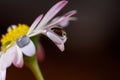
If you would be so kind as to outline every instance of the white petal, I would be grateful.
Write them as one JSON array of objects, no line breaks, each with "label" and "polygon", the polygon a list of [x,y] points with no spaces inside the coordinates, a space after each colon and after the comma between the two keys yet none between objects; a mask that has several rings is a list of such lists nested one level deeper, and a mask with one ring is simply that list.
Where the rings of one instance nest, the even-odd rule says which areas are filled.
[{"label": "white petal", "polygon": [[11,25],[12,29],[14,29],[18,26],[15,25]]},{"label": "white petal", "polygon": [[45,25],[58,13],[68,2],[69,1],[63,0],[57,3],[47,12],[45,16],[40,23],[36,29],[36,30],[39,29]]},{"label": "white petal", "polygon": [[2,54],[2,52],[0,52],[0,57]]},{"label": "white petal", "polygon": [[59,37],[53,33],[49,32],[47,32],[47,37],[51,39],[61,51],[64,51],[64,41],[61,40],[60,37]]},{"label": "white petal", "polygon": [[22,52],[18,46],[16,45],[17,52],[13,61],[13,64],[17,67],[21,68],[22,67],[24,62],[23,61],[23,56]]},{"label": "white petal", "polygon": [[6,70],[12,63],[15,57],[16,51],[16,50],[15,46],[13,46],[7,50],[6,53],[2,53],[0,57],[0,80],[5,80],[6,76]]},{"label": "white petal", "polygon": [[16,54],[16,49],[14,45],[13,47],[9,48],[6,52],[5,54],[4,52],[2,56],[1,56],[4,68],[5,67],[9,67],[12,63],[14,59]]},{"label": "white petal", "polygon": [[37,25],[41,20],[43,16],[43,14],[42,14],[38,16],[30,27],[29,31],[28,31],[27,35],[31,34],[33,30],[34,30]]},{"label": "white petal", "polygon": [[41,33],[45,33],[46,31],[47,30],[38,29],[40,30],[35,30],[33,33],[28,35],[28,37],[32,37]]},{"label": "white petal", "polygon": [[11,30],[16,28],[16,25],[12,25],[7,28],[7,32],[11,31]]},{"label": "white petal", "polygon": [[4,70],[5,72],[7,67],[5,66],[4,65],[5,61],[4,60],[4,54],[2,54],[0,58],[0,80],[4,79],[2,78],[6,76],[2,75],[4,74]]},{"label": "white petal", "polygon": [[2,71],[0,67],[0,80],[5,80],[6,78],[6,69],[3,70],[2,68]]},{"label": "white petal", "polygon": [[0,57],[0,80],[5,80],[6,76],[6,70],[12,63],[15,56],[14,53],[15,55],[15,47],[14,46],[10,48],[5,52],[7,53],[2,53]]},{"label": "white petal", "polygon": [[51,39],[55,44],[61,44],[62,42],[62,40],[56,35],[54,34],[56,33],[48,32],[47,33],[47,37]]},{"label": "white petal", "polygon": [[69,22],[69,19],[66,19],[60,23],[60,27],[61,26],[63,27],[68,26]]},{"label": "white petal", "polygon": [[57,44],[57,47],[62,51],[64,51],[64,43],[60,43],[62,44]]},{"label": "white petal", "polygon": [[7,28],[7,32],[9,32],[13,29],[10,27],[9,27]]},{"label": "white petal", "polygon": [[35,52],[35,47],[32,41],[30,39],[30,43],[24,47],[22,48],[20,48],[24,55],[25,54],[27,56],[33,56],[34,55],[36,51]]},{"label": "white petal", "polygon": [[5,63],[4,58],[5,58],[4,55],[6,54],[2,54],[0,57],[0,72],[1,70],[0,74],[3,74],[1,73],[5,68],[6,70],[6,66],[4,66],[4,61]]}]

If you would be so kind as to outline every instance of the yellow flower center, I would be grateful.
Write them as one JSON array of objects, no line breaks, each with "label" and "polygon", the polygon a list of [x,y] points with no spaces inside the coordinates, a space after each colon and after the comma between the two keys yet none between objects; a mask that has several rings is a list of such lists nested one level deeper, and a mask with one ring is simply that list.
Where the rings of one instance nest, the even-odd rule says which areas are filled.
[{"label": "yellow flower center", "polygon": [[20,36],[25,35],[26,35],[29,29],[29,27],[27,25],[23,24],[18,24],[18,26],[17,26],[9,31],[9,32],[4,35],[2,35],[2,37],[1,41],[2,47],[6,47],[4,46],[8,47],[6,46],[8,45],[12,42],[16,41]]}]

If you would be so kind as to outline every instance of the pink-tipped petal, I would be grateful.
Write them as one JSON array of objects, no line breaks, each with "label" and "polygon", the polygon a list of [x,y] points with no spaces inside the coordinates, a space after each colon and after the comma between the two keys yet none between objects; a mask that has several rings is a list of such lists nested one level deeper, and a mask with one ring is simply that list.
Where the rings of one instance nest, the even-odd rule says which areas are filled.
[{"label": "pink-tipped petal", "polygon": [[68,26],[69,22],[69,19],[65,19],[67,20],[62,21],[59,25],[63,27],[64,27]]},{"label": "pink-tipped petal", "polygon": [[24,47],[22,48],[20,48],[24,55],[25,54],[27,56],[33,56],[34,55],[36,51],[35,52],[35,47],[32,41],[30,39],[30,43]]},{"label": "pink-tipped petal", "polygon": [[40,23],[36,29],[39,29],[45,25],[58,13],[68,2],[69,1],[63,0],[57,3],[47,12],[45,16]]},{"label": "pink-tipped petal", "polygon": [[44,27],[49,28],[47,27],[51,28],[56,27],[56,25],[60,25],[58,24],[60,23],[66,18],[64,17],[59,17],[61,18],[57,18],[51,22],[51,23]]},{"label": "pink-tipped petal", "polygon": [[[61,17],[56,19],[55,21],[53,18],[53,20],[49,25],[45,26],[46,28],[49,27],[53,28],[54,27],[57,25],[61,25],[61,22],[63,22],[68,19],[72,17],[71,16],[77,13],[77,11],[75,10],[71,10],[73,11],[68,12]],[[63,23],[66,24],[65,26],[68,24],[68,20],[67,23]],[[65,27],[64,26],[65,25],[61,26],[61,27]]]},{"label": "pink-tipped petal", "polygon": [[13,62],[13,63],[16,67],[21,68],[22,67],[24,62],[23,61],[23,56],[22,52],[18,46],[16,46],[17,52],[15,56],[15,58]]},{"label": "pink-tipped petal", "polygon": [[71,17],[67,18],[59,23],[60,26],[65,27],[69,25],[70,21],[76,21],[78,19],[75,17]]},{"label": "pink-tipped petal", "polygon": [[28,31],[27,35],[31,34],[33,30],[34,30],[37,25],[41,20],[43,16],[43,14],[42,14],[38,16],[30,27],[29,31]]},{"label": "pink-tipped petal", "polygon": [[77,12],[77,10],[73,10],[68,12],[64,15],[62,16],[69,17],[76,14]]}]

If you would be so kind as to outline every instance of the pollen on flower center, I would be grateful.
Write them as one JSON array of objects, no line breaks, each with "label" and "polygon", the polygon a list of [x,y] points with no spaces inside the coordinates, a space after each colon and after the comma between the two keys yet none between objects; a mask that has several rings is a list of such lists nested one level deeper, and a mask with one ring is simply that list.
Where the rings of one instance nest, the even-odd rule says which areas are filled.
[{"label": "pollen on flower center", "polygon": [[17,26],[4,35],[2,35],[1,43],[3,47],[4,46],[12,42],[17,40],[20,36],[25,35],[26,35],[29,29],[29,27],[27,25],[23,24],[18,24],[18,26]]}]

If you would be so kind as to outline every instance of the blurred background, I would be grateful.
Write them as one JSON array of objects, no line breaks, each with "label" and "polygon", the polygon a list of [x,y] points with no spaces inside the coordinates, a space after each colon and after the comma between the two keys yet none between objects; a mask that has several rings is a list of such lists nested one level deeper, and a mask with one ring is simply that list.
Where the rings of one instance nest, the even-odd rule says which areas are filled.
[{"label": "blurred background", "polygon": [[[44,49],[45,55],[45,57],[43,61],[39,62],[40,67],[44,76],[45,80],[120,80],[120,28],[120,24],[119,20],[120,16],[118,7],[119,7],[118,1],[116,0],[69,0],[69,4],[57,15],[61,15],[69,11],[74,9],[78,10],[78,12],[75,16],[79,19],[77,20],[79,21],[71,22],[69,26],[65,28],[66,31],[68,36],[68,40],[65,45],[66,48],[64,52],[59,51],[57,48],[47,37],[43,36],[40,39],[41,44]],[[57,2],[61,0],[1,0],[0,3],[0,34],[2,34],[6,33],[6,31],[7,27],[13,24],[24,23],[29,25],[30,26],[35,19],[39,14],[44,13],[44,14]],[[35,79],[31,71],[27,68],[25,66],[21,69],[16,68],[13,66],[9,68],[8,69],[7,76],[7,80],[35,80]]]}]

